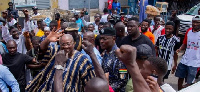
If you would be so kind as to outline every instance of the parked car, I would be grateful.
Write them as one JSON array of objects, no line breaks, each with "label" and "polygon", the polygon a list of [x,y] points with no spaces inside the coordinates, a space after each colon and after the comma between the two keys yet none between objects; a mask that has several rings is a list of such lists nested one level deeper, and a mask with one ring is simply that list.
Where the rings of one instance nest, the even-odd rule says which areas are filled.
[{"label": "parked car", "polygon": [[180,19],[180,23],[179,34],[181,35],[185,35],[186,31],[191,27],[192,27],[192,18],[196,15],[198,15],[198,11],[200,7],[200,3],[198,4],[193,7],[188,11],[185,13],[181,15],[176,16]]}]

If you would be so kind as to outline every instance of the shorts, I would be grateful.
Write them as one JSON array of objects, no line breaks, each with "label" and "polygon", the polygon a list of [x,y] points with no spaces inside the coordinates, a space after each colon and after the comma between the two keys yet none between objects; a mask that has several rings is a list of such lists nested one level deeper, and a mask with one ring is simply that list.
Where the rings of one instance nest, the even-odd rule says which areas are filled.
[{"label": "shorts", "polygon": [[186,82],[188,84],[192,84],[194,81],[196,76],[197,70],[198,67],[194,67],[185,65],[181,63],[179,63],[179,64],[176,71],[175,76],[181,78],[186,78],[187,79]]},{"label": "shorts", "polygon": [[164,75],[164,79],[168,79],[169,73],[170,75],[171,70],[168,70],[165,76]]}]

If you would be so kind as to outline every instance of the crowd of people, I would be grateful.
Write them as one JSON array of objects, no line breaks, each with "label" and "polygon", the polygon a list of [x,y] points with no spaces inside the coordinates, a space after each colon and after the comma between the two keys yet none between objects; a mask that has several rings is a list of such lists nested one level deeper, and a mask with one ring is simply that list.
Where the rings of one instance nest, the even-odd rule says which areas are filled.
[{"label": "crowd of people", "polygon": [[[83,9],[80,14],[76,12],[72,18],[68,21],[61,19],[59,13],[55,13],[55,20],[52,20],[49,25],[43,20],[31,20],[31,17],[40,15],[37,11],[37,7],[32,8],[34,14],[30,14],[28,10],[23,10],[23,14],[25,15],[24,23],[24,27],[22,28],[17,21],[19,16],[15,9],[13,7],[13,3],[9,2],[9,8],[2,12],[0,32],[1,30],[0,55],[0,92],[47,92],[45,91],[54,92],[134,92],[177,92],[169,85],[163,81],[168,78],[170,73],[175,74],[178,78],[178,91],[193,84],[200,65],[200,50],[199,46],[200,28],[200,16],[195,16],[192,20],[192,28],[188,29],[185,35],[182,45],[177,34],[179,22],[176,16],[176,11],[173,11],[172,15],[167,23],[163,23],[161,16],[156,16],[152,19],[146,18],[140,22],[138,16],[130,16],[120,15],[118,6],[120,6],[116,0],[114,0],[114,4],[115,8],[110,11],[110,7],[103,9],[104,14],[97,13],[94,17],[94,22],[89,22],[84,19],[85,10]],[[185,51],[179,65],[178,62],[178,53],[181,51]],[[183,85],[185,79],[187,85]]]}]

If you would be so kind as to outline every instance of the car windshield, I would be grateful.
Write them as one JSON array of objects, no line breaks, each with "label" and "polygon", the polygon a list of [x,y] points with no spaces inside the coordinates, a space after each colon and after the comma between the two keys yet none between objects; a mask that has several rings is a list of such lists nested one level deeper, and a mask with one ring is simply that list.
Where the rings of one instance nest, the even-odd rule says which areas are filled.
[{"label": "car windshield", "polygon": [[188,15],[198,15],[198,11],[200,7],[200,3],[198,4],[190,9],[190,10],[185,13]]}]

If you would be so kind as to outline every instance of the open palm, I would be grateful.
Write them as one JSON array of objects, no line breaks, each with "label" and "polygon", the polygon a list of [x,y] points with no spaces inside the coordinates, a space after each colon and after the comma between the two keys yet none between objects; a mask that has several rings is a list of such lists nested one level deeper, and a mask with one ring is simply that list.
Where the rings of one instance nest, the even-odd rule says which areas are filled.
[{"label": "open palm", "polygon": [[59,38],[64,35],[63,32],[64,31],[61,32],[59,32],[58,33],[59,29],[55,31],[51,31],[49,35],[46,37],[48,38],[50,42],[55,42],[59,41]]}]

